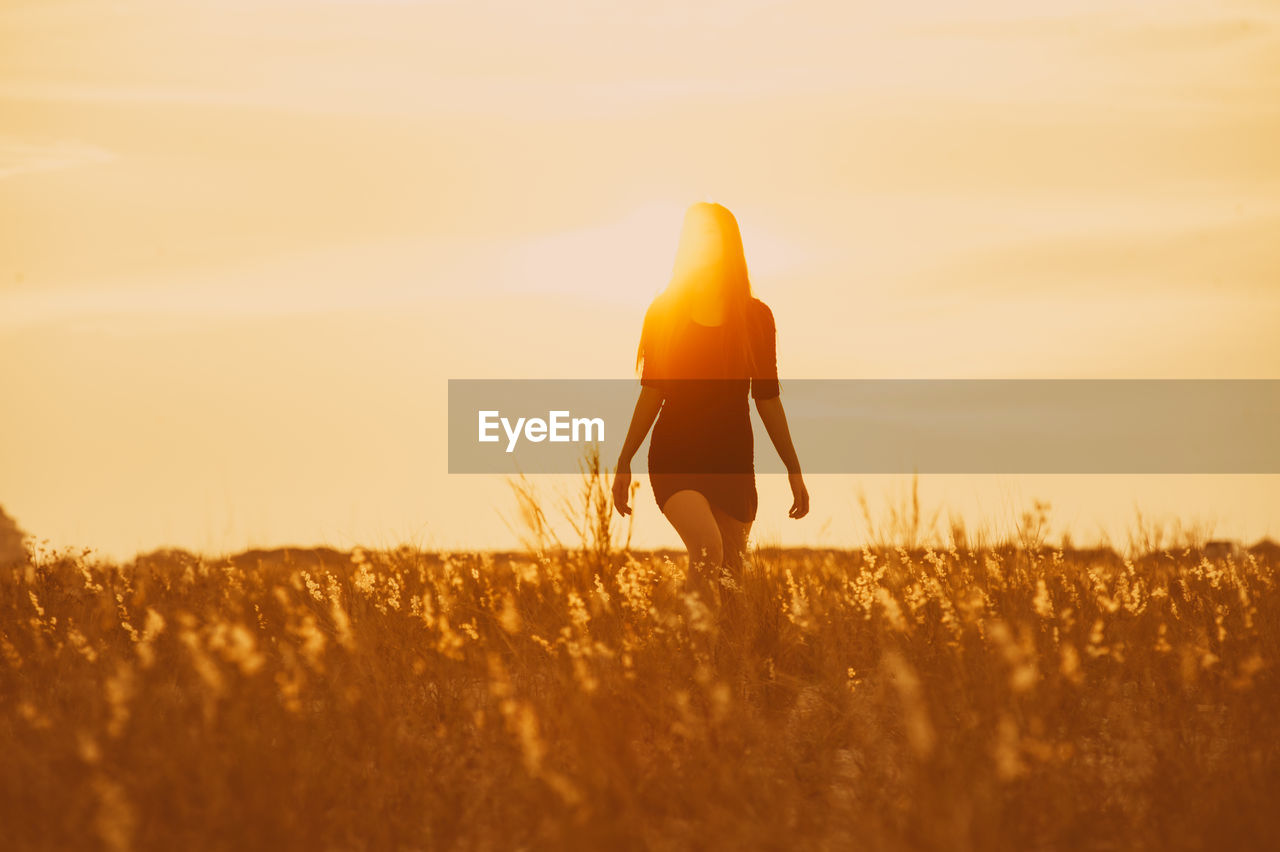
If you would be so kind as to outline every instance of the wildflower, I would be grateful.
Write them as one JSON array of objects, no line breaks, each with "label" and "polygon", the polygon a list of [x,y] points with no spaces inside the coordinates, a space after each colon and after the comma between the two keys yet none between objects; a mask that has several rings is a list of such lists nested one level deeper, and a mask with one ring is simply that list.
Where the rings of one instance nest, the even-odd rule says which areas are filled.
[{"label": "wildflower", "polygon": [[599,598],[606,607],[610,604],[611,598],[603,584],[599,574],[594,575],[594,584],[596,593]]},{"label": "wildflower", "polygon": [[324,596],[319,583],[314,580],[308,571],[303,570],[301,573],[304,579],[307,590],[315,601],[322,603],[324,602]]},{"label": "wildflower", "polygon": [[1054,613],[1052,602],[1047,586],[1043,578],[1037,578],[1037,591],[1033,601],[1033,606],[1036,612],[1041,618],[1048,619],[1052,617]]},{"label": "wildflower", "polygon": [[521,619],[513,598],[509,594],[504,596],[502,609],[498,619],[500,627],[508,634],[514,635],[519,632],[521,625]]},{"label": "wildflower", "polygon": [[908,626],[902,615],[901,607],[888,590],[879,586],[876,590],[876,599],[884,610],[888,622],[891,628],[900,632],[907,632]]},{"label": "wildflower", "polygon": [[1109,649],[1103,645],[1104,633],[1104,622],[1100,619],[1096,619],[1092,626],[1086,651],[1091,657],[1099,657],[1109,654]]},{"label": "wildflower", "polygon": [[590,615],[582,598],[576,592],[570,591],[567,597],[570,618],[575,627],[584,634],[588,632]]},{"label": "wildflower", "polygon": [[713,626],[710,611],[702,601],[697,592],[692,590],[681,596],[689,615],[689,625],[693,630],[706,633],[712,632]]}]

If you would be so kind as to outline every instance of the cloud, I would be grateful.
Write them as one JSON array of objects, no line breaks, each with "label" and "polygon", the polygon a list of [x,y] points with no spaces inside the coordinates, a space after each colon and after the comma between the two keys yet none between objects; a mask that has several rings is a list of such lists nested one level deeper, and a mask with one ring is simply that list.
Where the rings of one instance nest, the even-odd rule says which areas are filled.
[{"label": "cloud", "polygon": [[61,140],[53,142],[34,142],[13,138],[0,138],[0,179],[10,178],[29,173],[59,170],[112,161],[117,158],[116,154],[103,148],[74,140]]},{"label": "cloud", "polygon": [[1024,239],[1015,244],[976,251],[940,264],[934,278],[951,282],[961,298],[1006,299],[1021,295],[1060,295],[1102,306],[1113,298],[1135,295],[1168,299],[1179,293],[1231,300],[1243,305],[1272,298],[1275,271],[1280,268],[1280,247],[1273,238],[1280,228],[1280,215],[1274,209],[1262,214],[1242,214],[1194,225],[1170,222],[1164,227],[1139,221],[1127,228],[1115,226],[1050,238]]}]

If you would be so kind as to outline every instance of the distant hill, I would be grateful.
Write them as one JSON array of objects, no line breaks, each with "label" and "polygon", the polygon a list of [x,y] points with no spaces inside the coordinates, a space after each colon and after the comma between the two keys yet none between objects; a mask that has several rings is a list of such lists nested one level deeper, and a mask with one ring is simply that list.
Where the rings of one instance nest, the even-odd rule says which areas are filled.
[{"label": "distant hill", "polygon": [[0,568],[26,561],[26,551],[23,544],[24,534],[15,521],[0,506]]}]

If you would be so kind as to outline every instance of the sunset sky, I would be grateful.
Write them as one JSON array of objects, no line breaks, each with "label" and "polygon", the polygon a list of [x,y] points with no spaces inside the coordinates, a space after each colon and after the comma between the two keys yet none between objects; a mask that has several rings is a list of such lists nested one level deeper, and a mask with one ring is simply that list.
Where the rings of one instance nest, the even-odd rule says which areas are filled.
[{"label": "sunset sky", "polygon": [[[755,292],[774,308],[784,389],[787,378],[1280,378],[1280,6],[1270,0],[1099,0],[1095,2],[598,2],[173,0],[124,3],[6,0],[0,21],[0,504],[31,534],[122,558],[167,544],[212,552],[276,545],[511,547],[514,504],[501,478],[447,475],[444,410],[448,378],[629,377],[644,308],[669,275],[684,209],[695,200],[718,200],[738,216]],[[1212,523],[1219,536],[1280,537],[1280,475],[1128,477],[922,477],[922,497],[980,523],[1007,524],[1036,497],[1052,502],[1055,534],[1124,536],[1138,507],[1153,517]],[[762,478],[758,538],[788,544],[854,544],[862,532],[854,496],[862,486],[875,507],[904,488],[903,477],[812,476],[813,514],[789,522],[785,482]],[[645,485],[635,519],[638,545],[677,545]]]}]

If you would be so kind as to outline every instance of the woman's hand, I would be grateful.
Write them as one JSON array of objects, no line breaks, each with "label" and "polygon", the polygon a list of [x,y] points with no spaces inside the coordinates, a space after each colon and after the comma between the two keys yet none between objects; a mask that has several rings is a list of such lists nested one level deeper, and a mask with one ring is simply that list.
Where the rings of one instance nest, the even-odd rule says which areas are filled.
[{"label": "woman's hand", "polygon": [[788,513],[789,517],[796,519],[803,518],[809,512],[809,495],[801,474],[799,471],[789,474],[789,482],[793,497],[793,503]]},{"label": "woman's hand", "polygon": [[642,386],[636,404],[628,431],[618,459],[612,489],[614,504],[620,514],[624,516],[632,514],[632,510],[628,503],[632,484],[630,463],[657,416],[663,402],[663,393],[653,386]]},{"label": "woman's hand", "polygon": [[632,479],[629,462],[619,462],[612,485],[612,493],[615,507],[621,516],[631,515],[632,510],[629,505],[630,487]]}]

